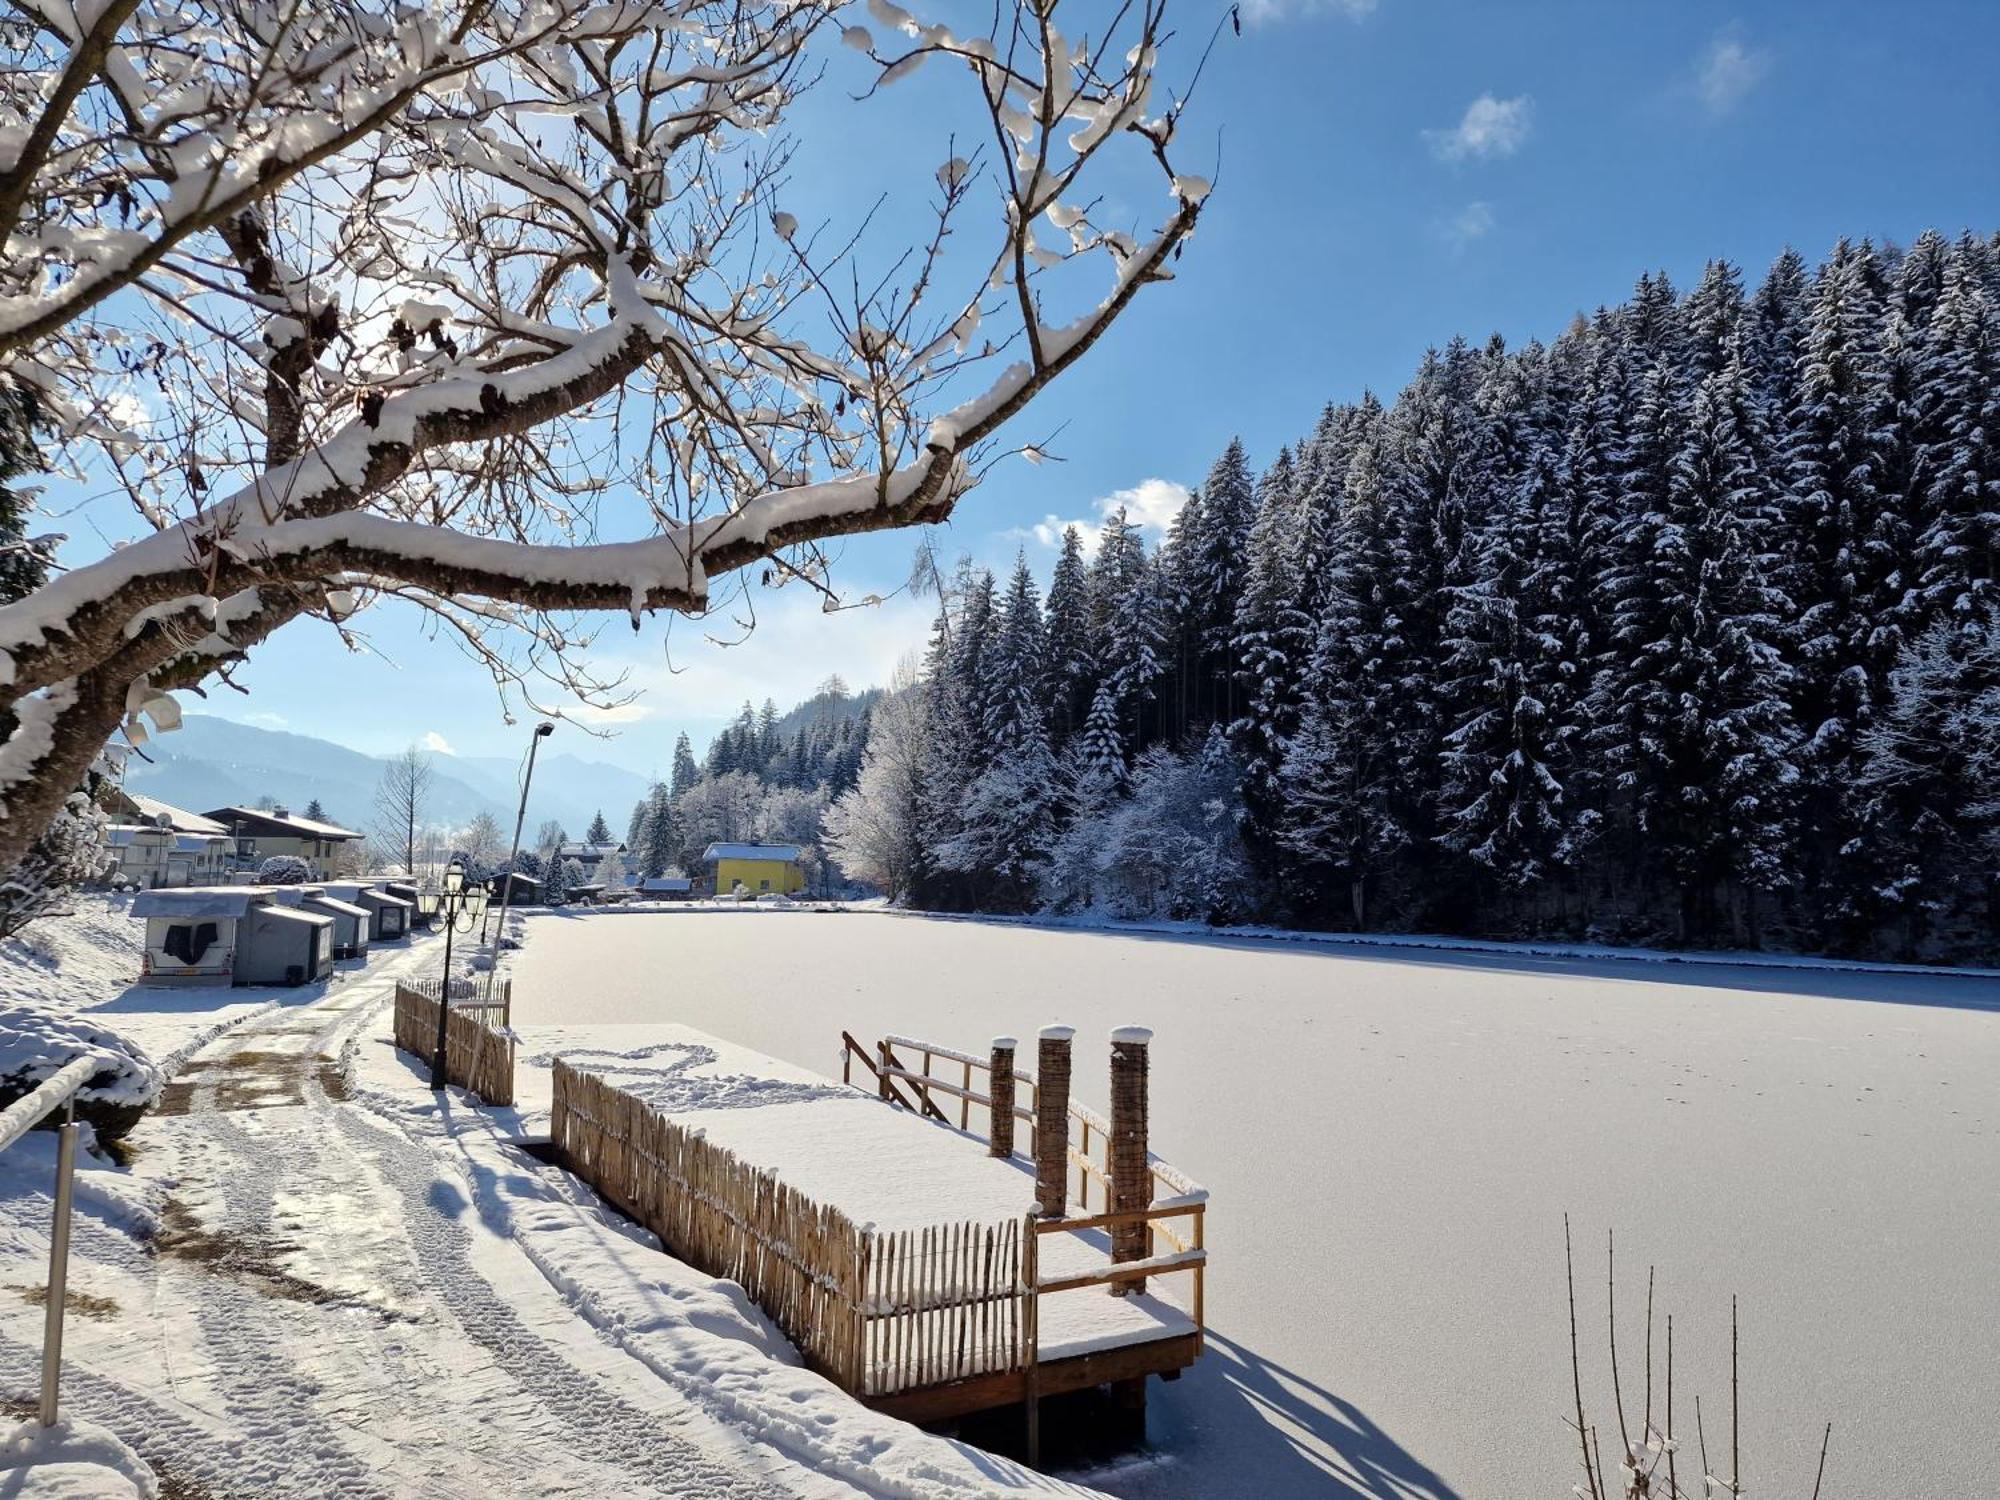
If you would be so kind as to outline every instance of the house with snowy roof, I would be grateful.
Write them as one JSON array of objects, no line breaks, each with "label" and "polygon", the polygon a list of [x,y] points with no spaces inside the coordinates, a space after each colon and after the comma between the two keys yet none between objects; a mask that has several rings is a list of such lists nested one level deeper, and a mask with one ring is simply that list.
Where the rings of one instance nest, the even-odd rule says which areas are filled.
[{"label": "house with snowy roof", "polygon": [[806,882],[800,845],[717,842],[709,844],[703,854],[703,866],[712,872],[712,891],[719,896],[736,895],[789,894],[804,890]]},{"label": "house with snowy roof", "polygon": [[587,876],[593,874],[606,858],[627,852],[627,847],[623,842],[612,841],[565,841],[558,846],[558,856],[563,862],[576,862]]},{"label": "house with snowy roof", "polygon": [[365,837],[362,833],[322,821],[299,816],[280,806],[267,810],[234,806],[210,810],[205,816],[223,827],[234,841],[234,862],[238,868],[255,869],[263,860],[279,855],[293,855],[305,860],[315,880],[325,880],[337,874],[350,851]]},{"label": "house with snowy roof", "polygon": [[106,827],[104,845],[116,862],[108,877],[112,884],[146,889],[203,885],[222,880],[229,867],[233,843],[225,828],[212,820],[160,801],[120,789],[111,799],[112,822]]}]

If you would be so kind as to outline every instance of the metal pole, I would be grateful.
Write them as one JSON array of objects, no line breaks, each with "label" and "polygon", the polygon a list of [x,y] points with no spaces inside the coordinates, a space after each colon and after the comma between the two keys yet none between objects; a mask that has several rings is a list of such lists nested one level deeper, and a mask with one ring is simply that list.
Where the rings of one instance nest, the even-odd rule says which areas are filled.
[{"label": "metal pole", "polygon": [[39,1422],[45,1427],[56,1425],[57,1419],[73,1192],[74,1165],[80,1127],[74,1119],[74,1102],[72,1097],[65,1122],[60,1128],[45,1326]]},{"label": "metal pole", "polygon": [[439,999],[439,1016],[436,1037],[436,1043],[430,1087],[434,1090],[443,1090],[447,1087],[446,1055],[452,939],[459,913],[454,907],[463,903],[456,903],[447,895],[440,899],[440,911],[446,918],[444,970]]},{"label": "metal pole", "polygon": [[[512,844],[502,883],[502,897],[492,939],[486,1000],[490,1003],[498,970],[499,945],[504,936],[504,922],[510,903],[514,869],[518,854],[537,751],[541,739],[553,731],[553,725],[545,721],[537,726],[532,736],[525,774],[523,780]],[[560,846],[556,855],[560,859]]]}]

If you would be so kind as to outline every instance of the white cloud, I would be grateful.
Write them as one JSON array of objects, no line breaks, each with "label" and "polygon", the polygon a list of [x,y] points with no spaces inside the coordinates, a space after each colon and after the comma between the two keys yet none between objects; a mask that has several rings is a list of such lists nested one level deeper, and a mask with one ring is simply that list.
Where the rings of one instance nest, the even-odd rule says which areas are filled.
[{"label": "white cloud", "polygon": [[[838,674],[854,687],[889,684],[900,661],[924,647],[932,619],[932,605],[904,594],[876,606],[823,613],[820,595],[797,585],[776,591],[754,588],[749,599],[724,600],[706,619],[676,619],[664,645],[638,658],[593,654],[593,669],[627,672],[624,688],[641,696],[608,717],[585,720],[601,727],[664,719],[676,722],[727,718],[746,699],[757,703],[770,696],[782,709],[808,698],[829,675]],[[755,627],[746,634],[743,625],[755,605]]]},{"label": "white cloud", "polygon": [[1463,249],[1492,231],[1497,221],[1491,205],[1482,200],[1469,203],[1442,226],[1443,237],[1455,248]]},{"label": "white cloud", "polygon": [[424,748],[435,753],[452,755],[456,753],[443,735],[434,730],[427,731],[420,742]]},{"label": "white cloud", "polygon": [[1255,25],[1332,12],[1356,23],[1364,20],[1377,9],[1378,0],[1240,0],[1240,13],[1245,23]]},{"label": "white cloud", "polygon": [[1439,161],[1455,162],[1471,158],[1505,157],[1513,154],[1526,140],[1531,130],[1532,100],[1527,94],[1503,101],[1484,93],[1468,105],[1458,126],[1445,130],[1427,129],[1421,133]]},{"label": "white cloud", "polygon": [[1697,94],[1710,115],[1718,117],[1731,113],[1770,70],[1770,55],[1766,50],[1750,48],[1738,35],[1725,31],[1714,39],[1698,65],[1695,85]]},{"label": "white cloud", "polygon": [[1128,519],[1153,541],[1163,538],[1191,494],[1185,485],[1151,476],[1132,487],[1118,490],[1095,501],[1096,518],[1063,519],[1051,513],[1025,533],[1047,547],[1060,547],[1064,530],[1073,525],[1079,529],[1086,553],[1095,552],[1103,521],[1122,505],[1127,511]]}]

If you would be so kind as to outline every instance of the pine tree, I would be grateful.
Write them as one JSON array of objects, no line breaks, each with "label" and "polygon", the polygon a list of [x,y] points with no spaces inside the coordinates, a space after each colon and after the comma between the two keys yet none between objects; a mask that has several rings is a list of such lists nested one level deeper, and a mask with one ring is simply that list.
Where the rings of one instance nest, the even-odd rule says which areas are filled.
[{"label": "pine tree", "polygon": [[1185,727],[1231,721],[1237,716],[1235,664],[1231,655],[1238,598],[1242,587],[1245,546],[1257,509],[1255,486],[1241,438],[1232,440],[1183,514],[1174,541],[1174,596],[1179,654],[1184,660],[1187,683]]},{"label": "pine tree", "polygon": [[309,800],[303,816],[314,821],[326,821],[326,815],[319,800],[315,797]]},{"label": "pine tree", "polygon": [[1018,554],[986,665],[982,734],[996,756],[1007,756],[1035,735],[1047,736],[1040,703],[1045,676],[1046,635],[1038,592],[1024,555]]},{"label": "pine tree", "polygon": [[681,851],[681,829],[675,811],[676,804],[667,787],[655,781],[649,790],[644,820],[638,834],[639,842],[632,847],[645,878],[659,878],[678,862]]},{"label": "pine tree", "polygon": [[1646,853],[1678,892],[1684,939],[1716,936],[1729,882],[1746,889],[1774,889],[1787,877],[1794,787],[1794,735],[1785,700],[1786,671],[1778,645],[1787,601],[1768,584],[1770,556],[1762,534],[1771,510],[1754,462],[1750,427],[1758,418],[1740,357],[1704,382],[1693,401],[1662,505],[1635,518],[1624,542],[1627,566],[1617,603],[1616,640],[1624,670],[1617,690],[1622,770],[1630,782]]},{"label": "pine tree", "polygon": [[688,735],[683,731],[676,738],[669,786],[673,797],[678,798],[688,791],[699,777],[700,771],[692,751]]},{"label": "pine tree", "polygon": [[1537,888],[1573,866],[1587,841],[1581,808],[1572,805],[1568,785],[1583,737],[1574,646],[1555,610],[1566,567],[1560,552],[1546,556],[1544,548],[1561,544],[1555,521],[1563,504],[1555,456],[1545,451],[1535,456],[1514,495],[1503,499],[1481,532],[1475,582],[1458,590],[1448,620],[1454,650],[1446,671],[1463,718],[1446,738],[1443,843],[1473,860],[1504,885],[1521,889]]},{"label": "pine tree", "polygon": [[1055,743],[1062,744],[1081,727],[1093,695],[1097,671],[1089,585],[1078,528],[1070,526],[1064,529],[1061,551],[1052,574],[1046,606],[1046,667],[1042,691],[1049,708],[1050,732]]},{"label": "pine tree", "polygon": [[1978,631],[1990,615],[2000,583],[2000,318],[1978,275],[1975,249],[1963,240],[1951,255],[1931,329],[1930,351],[1919,397],[1927,436],[1922,464],[1926,520],[1916,545],[1917,580],[1927,615]]},{"label": "pine tree", "polygon": [[1244,713],[1229,727],[1230,738],[1242,760],[1252,816],[1260,830],[1275,822],[1279,801],[1276,779],[1290,740],[1297,733],[1302,703],[1302,683],[1312,638],[1312,624],[1303,607],[1306,591],[1300,547],[1303,536],[1297,478],[1290,451],[1284,449],[1259,484],[1258,515],[1251,529],[1242,591],[1238,599],[1231,649]]},{"label": "pine tree", "polygon": [[549,860],[543,876],[543,900],[548,906],[557,907],[567,905],[571,887],[570,872],[577,867],[571,862],[558,857]]},{"label": "pine tree", "polygon": [[603,844],[611,842],[611,831],[600,809],[594,815],[586,831],[585,840],[594,844]]}]

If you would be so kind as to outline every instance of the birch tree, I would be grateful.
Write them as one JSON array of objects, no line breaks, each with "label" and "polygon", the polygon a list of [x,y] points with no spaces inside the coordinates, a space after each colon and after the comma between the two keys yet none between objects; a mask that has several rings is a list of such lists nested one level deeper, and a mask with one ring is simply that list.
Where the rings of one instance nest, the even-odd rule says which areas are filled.
[{"label": "birch tree", "polygon": [[[746,566],[842,602],[816,542],[945,519],[1002,449],[1001,430],[1090,348],[1145,285],[1167,279],[1209,188],[1172,160],[1185,95],[1163,79],[1164,0],[1071,12],[1083,0],[1015,0],[970,35],[874,0],[865,26],[837,0],[316,0],[10,1],[0,109],[0,384],[32,392],[54,422],[54,457],[76,476],[130,498],[138,536],[0,609],[0,674],[16,724],[0,751],[0,869],[16,863],[111,737],[171,724],[174,692],[214,685],[277,629],[310,616],[342,628],[384,596],[425,607],[493,674],[507,700],[614,693],[578,656],[587,611],[701,613],[719,604],[717,582]],[[963,121],[941,114],[928,234],[877,257],[859,203],[849,223],[805,223],[786,205],[794,110],[842,43],[865,56],[876,93],[922,67],[963,79]],[[1148,203],[1138,173],[1156,174],[1156,212],[1118,224],[1103,203]]]}]

